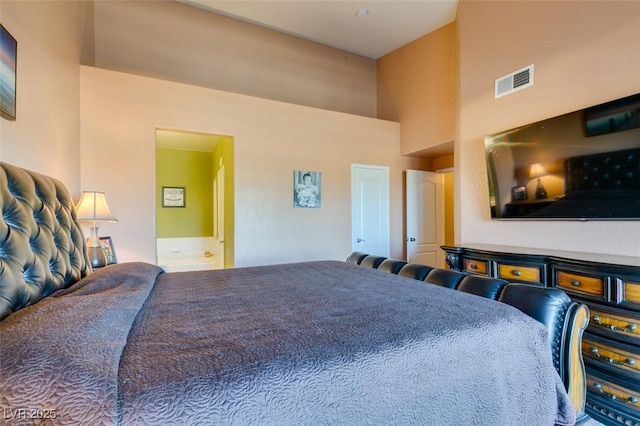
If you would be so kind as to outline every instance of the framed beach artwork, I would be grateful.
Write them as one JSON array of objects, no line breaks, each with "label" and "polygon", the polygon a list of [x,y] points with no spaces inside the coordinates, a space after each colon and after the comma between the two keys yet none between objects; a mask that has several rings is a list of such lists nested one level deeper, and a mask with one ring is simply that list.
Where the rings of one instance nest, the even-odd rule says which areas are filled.
[{"label": "framed beach artwork", "polygon": [[321,204],[321,172],[304,171],[296,170],[294,173],[294,178],[293,189],[294,207],[299,208],[320,208]]},{"label": "framed beach artwork", "polygon": [[8,120],[16,120],[16,74],[17,52],[17,42],[5,28],[0,23],[0,116]]}]

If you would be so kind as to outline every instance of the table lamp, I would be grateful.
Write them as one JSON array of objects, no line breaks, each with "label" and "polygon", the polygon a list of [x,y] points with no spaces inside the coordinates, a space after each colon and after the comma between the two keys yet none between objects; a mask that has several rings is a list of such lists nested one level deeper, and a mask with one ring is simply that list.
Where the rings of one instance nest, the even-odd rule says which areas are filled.
[{"label": "table lamp", "polygon": [[76,208],[77,220],[82,221],[92,222],[91,230],[88,242],[88,254],[92,268],[99,268],[106,266],[106,260],[104,252],[99,239],[97,222],[118,222],[111,212],[108,206],[104,192],[87,191],[83,191],[81,198]]},{"label": "table lamp", "polygon": [[531,166],[530,173],[530,178],[537,178],[537,185],[535,193],[535,199],[543,199],[547,197],[547,193],[546,190],[542,184],[540,177],[547,174],[546,170],[541,164],[537,163]]}]

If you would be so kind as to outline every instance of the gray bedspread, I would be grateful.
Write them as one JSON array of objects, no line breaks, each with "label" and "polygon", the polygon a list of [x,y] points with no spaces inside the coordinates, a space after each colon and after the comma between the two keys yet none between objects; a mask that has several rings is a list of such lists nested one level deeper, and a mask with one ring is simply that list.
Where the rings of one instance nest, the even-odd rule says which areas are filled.
[{"label": "gray bedspread", "polygon": [[13,424],[234,425],[531,425],[573,424],[576,416],[553,365],[544,326],[509,305],[346,263],[328,261],[223,270],[164,274],[156,266],[139,263],[113,265],[100,270],[73,286],[16,313],[0,323],[0,405],[6,422]]}]

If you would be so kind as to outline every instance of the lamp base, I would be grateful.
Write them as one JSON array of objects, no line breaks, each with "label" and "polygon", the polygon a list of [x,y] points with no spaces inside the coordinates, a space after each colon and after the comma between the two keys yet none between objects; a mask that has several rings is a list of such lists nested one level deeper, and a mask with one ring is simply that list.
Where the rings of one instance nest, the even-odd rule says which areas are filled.
[{"label": "lamp base", "polygon": [[547,198],[547,194],[546,190],[543,186],[539,178],[538,179],[537,187],[535,193],[535,198],[538,199],[542,199]]},{"label": "lamp base", "polygon": [[100,268],[106,266],[106,259],[103,248],[100,246],[98,247],[88,247],[87,250],[88,255],[92,268]]}]

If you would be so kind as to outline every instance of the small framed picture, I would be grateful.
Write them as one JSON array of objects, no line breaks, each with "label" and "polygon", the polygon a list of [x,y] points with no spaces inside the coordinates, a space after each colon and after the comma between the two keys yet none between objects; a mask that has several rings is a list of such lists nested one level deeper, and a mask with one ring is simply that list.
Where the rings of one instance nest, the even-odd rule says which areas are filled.
[{"label": "small framed picture", "polygon": [[512,201],[520,201],[527,200],[528,198],[527,189],[525,185],[521,185],[523,186],[517,186],[512,188]]},{"label": "small framed picture", "polygon": [[103,249],[105,256],[107,265],[112,264],[116,264],[117,261],[111,237],[107,236],[105,237],[99,237],[100,243]]},{"label": "small framed picture", "polygon": [[4,119],[12,121],[16,119],[16,75],[17,53],[17,40],[9,33],[5,27],[0,24],[0,70],[2,70],[0,81],[0,116]]},{"label": "small framed picture", "polygon": [[185,187],[166,187],[162,186],[162,207],[173,207],[184,208],[186,204],[186,191]]},{"label": "small framed picture", "polygon": [[295,208],[320,208],[321,204],[321,172],[294,170],[293,195],[293,203]]}]

